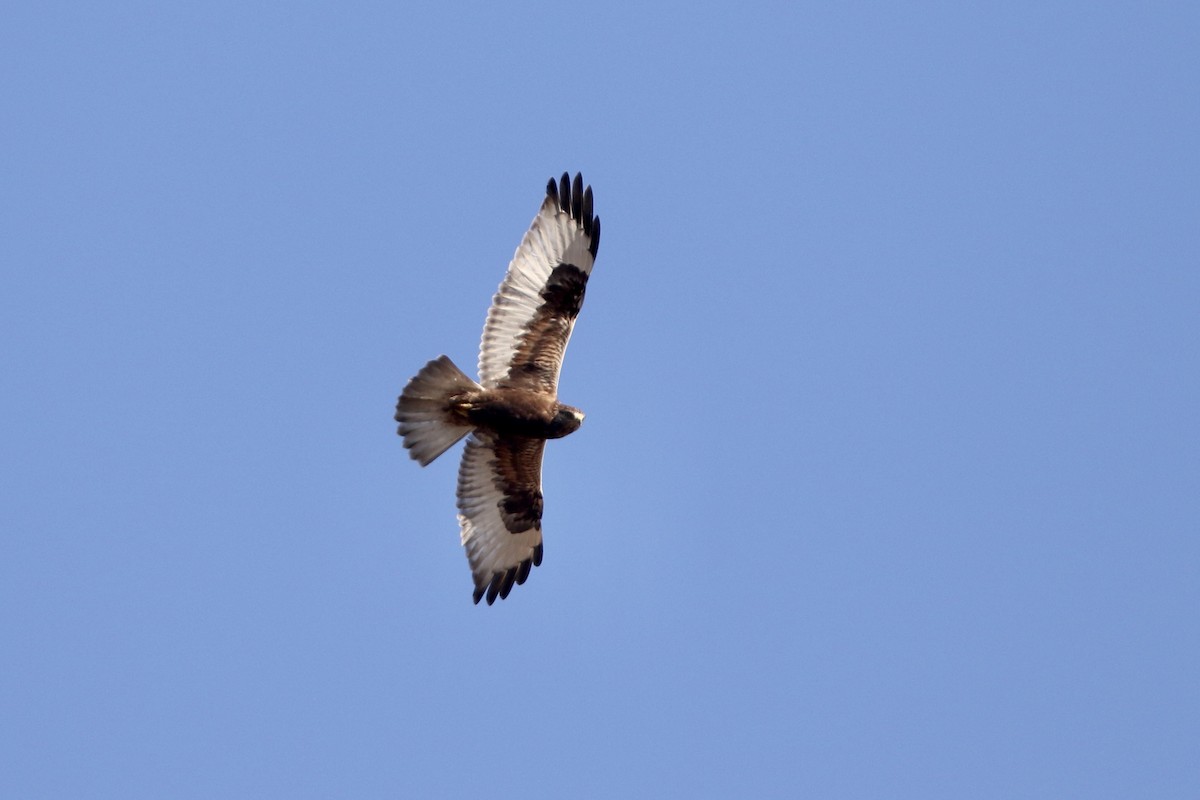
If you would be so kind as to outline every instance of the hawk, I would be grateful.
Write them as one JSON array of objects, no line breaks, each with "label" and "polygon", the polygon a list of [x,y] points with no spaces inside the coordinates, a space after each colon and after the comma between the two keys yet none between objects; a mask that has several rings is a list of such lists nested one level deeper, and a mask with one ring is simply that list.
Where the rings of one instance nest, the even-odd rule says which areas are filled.
[{"label": "hawk", "polygon": [[425,466],[469,434],[458,473],[457,504],[461,536],[474,580],[473,602],[507,597],[514,585],[523,583],[543,558],[541,468],[545,440],[564,437],[579,428],[585,416],[579,409],[557,402],[557,386],[563,359],[598,250],[601,219],[594,215],[592,187],[584,188],[581,174],[563,174],[560,180],[549,179],[543,204],[517,249],[489,309],[482,334],[476,383],[444,355],[427,363],[405,387],[397,402],[398,432],[413,459]]}]

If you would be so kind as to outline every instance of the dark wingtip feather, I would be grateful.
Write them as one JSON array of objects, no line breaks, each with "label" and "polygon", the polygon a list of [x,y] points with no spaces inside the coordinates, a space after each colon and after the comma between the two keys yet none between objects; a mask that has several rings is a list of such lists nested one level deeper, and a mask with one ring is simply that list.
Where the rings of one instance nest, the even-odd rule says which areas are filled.
[{"label": "dark wingtip feather", "polygon": [[569,174],[565,172],[561,175],[558,197],[560,210],[569,214],[570,208],[570,194],[571,186]]},{"label": "dark wingtip feather", "polygon": [[474,604],[478,604],[482,598],[486,587],[477,587],[473,593],[473,600]]},{"label": "dark wingtip feather", "polygon": [[593,221],[592,225],[592,229],[590,233],[590,241],[589,250],[594,260],[597,256],[601,230],[600,218],[596,216]]},{"label": "dark wingtip feather", "polygon": [[540,566],[543,558],[543,544],[540,543],[535,546],[533,554],[533,566]]},{"label": "dark wingtip feather", "polygon": [[548,199],[553,202],[556,206],[559,205],[558,186],[554,178],[550,178],[548,182],[546,191]]},{"label": "dark wingtip feather", "polygon": [[513,587],[518,567],[515,566],[510,568],[504,573],[502,578],[496,578],[502,583],[499,591],[499,597],[505,600]]},{"label": "dark wingtip feather", "polygon": [[592,235],[594,211],[593,206],[593,195],[591,187],[587,186],[584,192],[582,203],[581,223],[585,232],[588,236]]},{"label": "dark wingtip feather", "polygon": [[530,573],[532,566],[532,562],[529,558],[520,563],[516,578],[516,583],[519,585],[524,583]]},{"label": "dark wingtip feather", "polygon": [[578,221],[582,219],[582,210],[583,190],[582,177],[581,173],[577,172],[572,185],[571,208],[571,214],[572,218]]}]

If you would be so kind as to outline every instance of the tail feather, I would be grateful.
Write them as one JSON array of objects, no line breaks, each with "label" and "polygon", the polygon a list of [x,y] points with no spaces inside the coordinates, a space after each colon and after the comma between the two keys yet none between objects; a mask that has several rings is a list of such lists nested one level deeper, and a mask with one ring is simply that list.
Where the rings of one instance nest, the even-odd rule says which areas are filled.
[{"label": "tail feather", "polygon": [[406,385],[398,401],[395,420],[400,423],[398,431],[413,458],[423,466],[427,465],[473,430],[472,426],[464,425],[450,413],[448,402],[450,397],[461,392],[481,389],[479,385],[465,374],[444,355],[427,363]]}]

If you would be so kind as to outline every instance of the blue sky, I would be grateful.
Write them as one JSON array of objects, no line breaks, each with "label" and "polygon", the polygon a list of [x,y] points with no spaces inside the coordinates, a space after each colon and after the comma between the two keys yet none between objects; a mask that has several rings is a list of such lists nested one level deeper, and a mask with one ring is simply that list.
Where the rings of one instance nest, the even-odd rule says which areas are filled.
[{"label": "blue sky", "polygon": [[[0,461],[0,792],[4,797],[618,797],[1193,798],[1200,794],[1200,323],[1200,12],[1187,3],[609,5],[563,3],[414,8],[393,4],[105,4],[12,7],[0,32],[0,264],[0,396],[5,419]],[[605,237],[562,376],[561,399],[588,412],[584,428],[546,451],[546,562],[502,604],[476,607],[454,517],[455,454],[423,470],[407,458],[390,419],[398,390],[425,361],[441,353],[473,366],[486,307],[551,175],[580,169],[594,188]]]}]

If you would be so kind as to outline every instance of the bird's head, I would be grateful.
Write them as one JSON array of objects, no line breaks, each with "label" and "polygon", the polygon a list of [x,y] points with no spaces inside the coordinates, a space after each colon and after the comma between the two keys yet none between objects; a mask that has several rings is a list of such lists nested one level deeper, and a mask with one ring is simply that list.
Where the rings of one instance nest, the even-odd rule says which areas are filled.
[{"label": "bird's head", "polygon": [[584,413],[576,408],[564,405],[559,405],[556,415],[551,424],[551,438],[561,438],[579,429],[585,417]]}]

